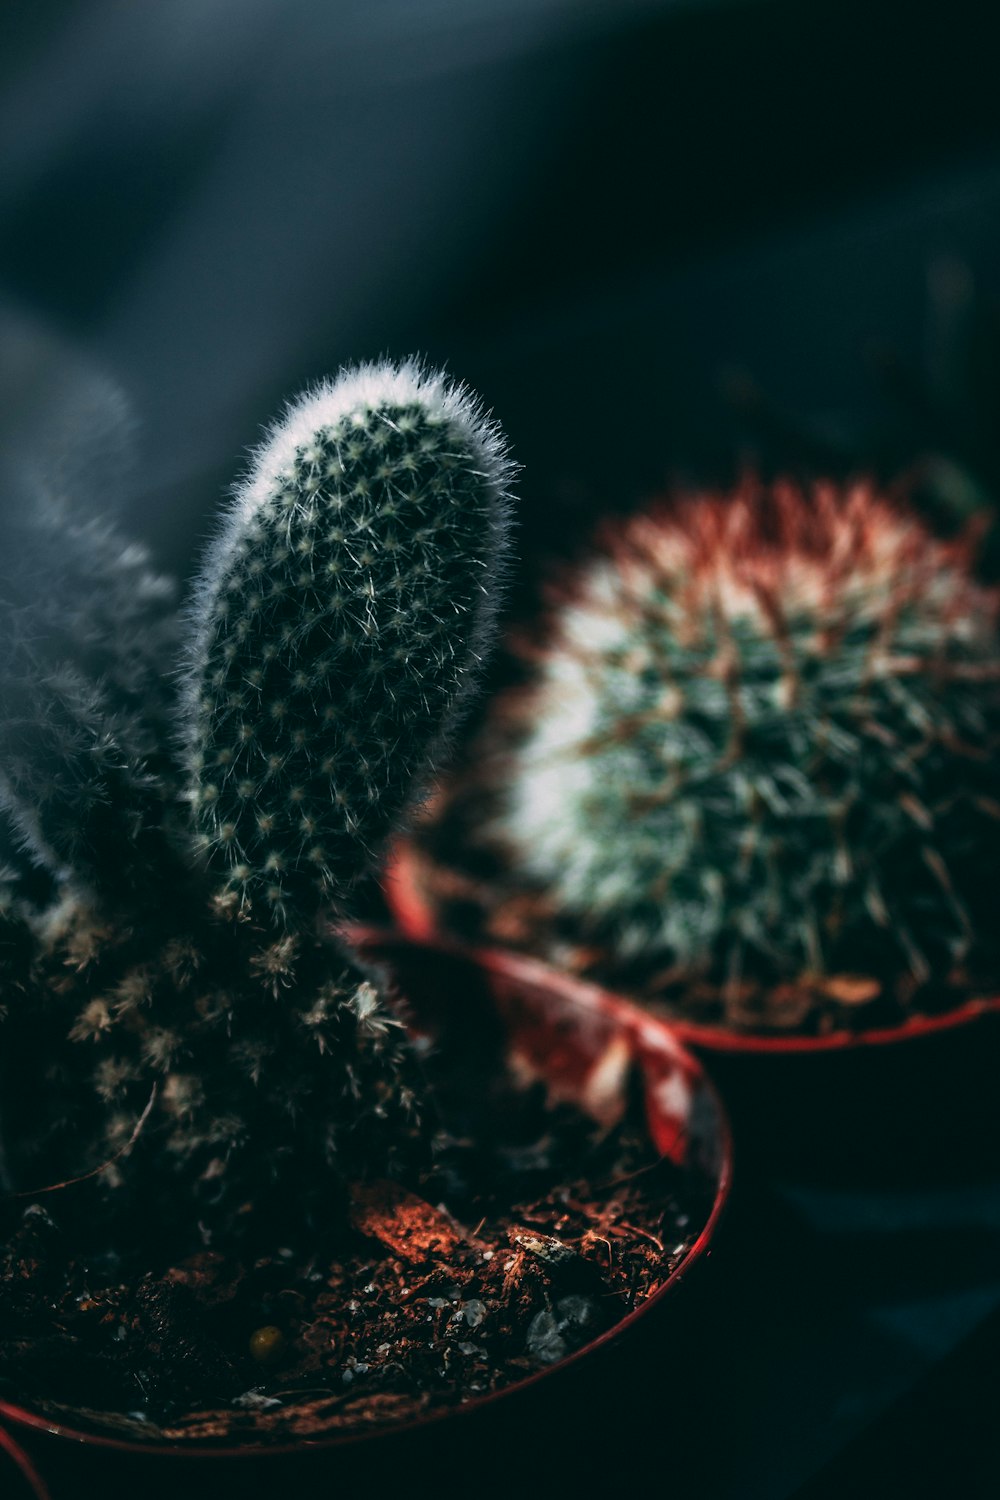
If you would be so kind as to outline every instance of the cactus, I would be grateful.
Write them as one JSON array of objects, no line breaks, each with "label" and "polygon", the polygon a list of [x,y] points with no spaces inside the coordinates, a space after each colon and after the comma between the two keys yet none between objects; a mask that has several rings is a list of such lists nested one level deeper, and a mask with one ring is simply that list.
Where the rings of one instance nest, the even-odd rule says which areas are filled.
[{"label": "cactus", "polygon": [[7,822],[8,842],[56,876],[72,871],[77,881],[93,886],[110,900],[132,889],[145,890],[154,871],[164,862],[171,805],[177,802],[179,767],[171,749],[173,685],[163,665],[177,650],[176,588],[171,580],[152,571],[146,550],[125,540],[112,523],[79,512],[79,495],[44,488],[23,495],[14,479],[0,527],[0,549],[8,563],[0,592],[0,703],[0,817]]},{"label": "cactus", "polygon": [[341,906],[396,824],[416,779],[429,771],[477,668],[497,607],[494,581],[505,548],[506,510],[502,499],[508,468],[499,435],[463,393],[410,363],[392,371],[371,365],[303,397],[272,432],[237,493],[196,588],[188,690],[192,795],[204,844],[240,892],[293,923],[315,908],[317,896]]},{"label": "cactus", "polygon": [[902,1000],[961,971],[995,974],[996,944],[991,908],[1000,870],[1000,708],[997,592],[973,584],[967,547],[934,540],[918,519],[861,484],[843,492],[822,483],[807,493],[786,481],[767,490],[746,482],[735,496],[693,498],[632,518],[556,592],[546,638],[515,708],[498,706],[493,735],[495,814],[480,837],[500,849],[510,870],[535,880],[553,914],[583,942],[602,944],[625,966],[662,965],[726,985],[747,978],[779,984],[809,975],[868,974]]},{"label": "cactus", "polygon": [[170,792],[156,781],[168,768],[155,745],[169,746],[170,680],[161,665],[176,649],[175,585],[152,570],[146,551],[123,538],[110,518],[122,499],[125,480],[134,463],[133,422],[125,396],[107,376],[38,327],[5,311],[0,317],[3,344],[0,553],[4,560],[0,593],[0,705],[0,858],[17,869],[36,895],[45,894],[47,876],[74,868],[77,878],[111,887],[143,886]]},{"label": "cactus", "polygon": [[[350,914],[352,892],[433,766],[475,676],[494,618],[508,526],[510,467],[501,435],[466,391],[413,363],[349,370],[296,401],[259,449],[210,547],[187,614],[180,691],[171,693],[177,658],[162,655],[159,616],[131,619],[135,673],[115,645],[114,615],[125,603],[80,596],[82,655],[56,620],[41,636],[51,668],[41,683],[48,729],[71,689],[80,695],[80,741],[48,735],[44,758],[19,755],[7,781],[24,793],[32,776],[60,789],[46,806],[45,843],[56,851],[62,896],[41,914],[7,902],[6,947],[20,955],[25,930],[33,942],[27,1002],[16,1001],[5,1023],[4,1117],[17,1177],[36,1182],[47,1172],[98,1169],[106,1187],[127,1186],[188,1222],[220,1203],[230,1214],[246,1197],[314,1212],[336,1200],[335,1184],[353,1176],[399,1170],[427,1149],[433,1121],[421,1104],[419,1059],[381,982],[330,938],[326,918]],[[105,863],[121,855],[121,839],[74,843],[64,824],[100,776],[98,806],[150,856],[143,881],[122,881]],[[72,532],[80,583],[92,566],[95,530]],[[146,566],[102,534],[117,568]],[[26,1083],[25,1056],[40,1057],[46,1088]],[[161,1191],[171,1180],[183,1185],[181,1197]],[[81,790],[81,755],[92,780]]]}]

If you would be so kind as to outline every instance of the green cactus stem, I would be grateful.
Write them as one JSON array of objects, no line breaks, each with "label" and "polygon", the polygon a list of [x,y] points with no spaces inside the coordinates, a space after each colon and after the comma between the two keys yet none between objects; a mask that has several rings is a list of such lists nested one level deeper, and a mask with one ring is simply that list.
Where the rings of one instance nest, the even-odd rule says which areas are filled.
[{"label": "green cactus stem", "polygon": [[493,621],[507,535],[509,465],[499,433],[467,393],[414,364],[363,367],[302,397],[272,431],[239,489],[196,588],[191,658],[189,759],[198,826],[215,863],[255,907],[264,901],[282,922],[308,920],[319,899],[342,906],[395,827],[421,778],[429,774],[476,673]]}]

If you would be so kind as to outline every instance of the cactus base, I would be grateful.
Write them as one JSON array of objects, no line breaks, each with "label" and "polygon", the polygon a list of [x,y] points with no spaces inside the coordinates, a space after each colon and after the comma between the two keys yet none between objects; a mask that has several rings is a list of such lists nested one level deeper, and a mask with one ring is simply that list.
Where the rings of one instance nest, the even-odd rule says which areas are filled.
[{"label": "cactus base", "polygon": [[972,1024],[985,1016],[1000,1015],[1000,975],[957,978],[914,994],[887,995],[870,975],[852,973],[789,984],[726,986],[620,958],[613,950],[583,941],[548,908],[543,894],[507,873],[494,856],[463,847],[456,833],[465,816],[456,808],[464,793],[453,789],[453,805],[434,808],[434,815],[417,834],[399,839],[383,878],[383,891],[392,916],[402,932],[415,941],[457,940],[474,947],[498,945],[538,959],[572,975],[625,995],[667,1022],[684,1043],[707,1053],[806,1053],[891,1045]]}]

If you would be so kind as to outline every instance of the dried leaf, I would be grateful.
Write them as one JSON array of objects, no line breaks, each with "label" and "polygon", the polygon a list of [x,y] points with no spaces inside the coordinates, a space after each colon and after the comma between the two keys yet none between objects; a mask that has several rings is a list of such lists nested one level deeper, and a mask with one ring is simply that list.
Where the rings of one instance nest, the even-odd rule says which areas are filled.
[{"label": "dried leaf", "polygon": [[452,1254],[462,1239],[454,1223],[446,1214],[397,1184],[382,1179],[371,1183],[354,1185],[351,1196],[351,1223],[361,1234],[378,1241],[409,1264],[417,1264]]},{"label": "dried leaf", "polygon": [[820,993],[828,998],[848,1006],[867,1005],[881,996],[881,984],[870,976],[847,974],[826,977],[816,985]]}]

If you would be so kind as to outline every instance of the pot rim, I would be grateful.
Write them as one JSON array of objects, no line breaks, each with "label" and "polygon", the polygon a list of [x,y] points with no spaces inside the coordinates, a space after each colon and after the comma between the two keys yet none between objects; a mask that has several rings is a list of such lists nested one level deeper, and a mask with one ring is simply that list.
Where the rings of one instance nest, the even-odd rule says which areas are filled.
[{"label": "pot rim", "polygon": [[5,1454],[16,1467],[29,1489],[38,1500],[51,1500],[50,1491],[27,1453],[4,1428],[0,1425],[0,1453]]},{"label": "pot rim", "polygon": [[[349,928],[350,941],[391,953],[393,947],[405,946],[467,959],[490,972],[556,989],[567,1002],[582,1010],[598,1010],[616,1018],[641,1046],[649,1047],[654,1034],[667,1041],[712,1104],[718,1133],[718,1171],[711,1211],[686,1256],[655,1292],[606,1330],[560,1360],[498,1390],[474,1397],[458,1406],[440,1408],[402,1422],[355,1432],[337,1433],[291,1442],[218,1445],[196,1440],[174,1443],[150,1442],[85,1431],[0,1398],[0,1418],[29,1429],[101,1449],[151,1457],[194,1460],[280,1457],[394,1439],[432,1424],[478,1412],[556,1375],[627,1334],[637,1321],[675,1293],[698,1263],[707,1259],[732,1189],[734,1147],[731,1124],[720,1094],[701,1063],[666,1021],[642,1011],[637,1003],[514,952],[492,948],[473,949],[442,939],[418,940],[397,929],[365,925]],[[50,1500],[43,1485],[38,1500]]]},{"label": "pot rim", "polygon": [[[1000,1014],[1000,994],[975,997],[936,1014],[914,1013],[901,1023],[855,1031],[845,1027],[820,1035],[737,1030],[729,1026],[701,1024],[651,1011],[624,990],[614,990],[598,981],[568,976],[606,997],[622,999],[660,1020],[682,1044],[699,1052],[720,1054],[795,1055],[800,1056],[848,1052],[904,1043],[971,1024],[989,1014]],[[509,952],[558,976],[564,972],[549,961],[517,949],[500,949],[451,939],[438,928],[434,905],[421,890],[417,875],[418,863],[409,840],[405,837],[396,844],[382,876],[382,890],[394,921],[410,940],[439,946],[453,942],[469,953]]]},{"label": "pot rim", "polygon": [[1000,995],[973,998],[938,1014],[915,1014],[895,1026],[873,1027],[863,1031],[840,1029],[821,1035],[791,1035],[737,1031],[730,1028],[706,1026],[680,1021],[668,1023],[682,1042],[700,1051],[730,1054],[793,1054],[801,1056],[849,1052],[911,1042],[934,1034],[958,1029],[987,1015],[1000,1013]]}]

